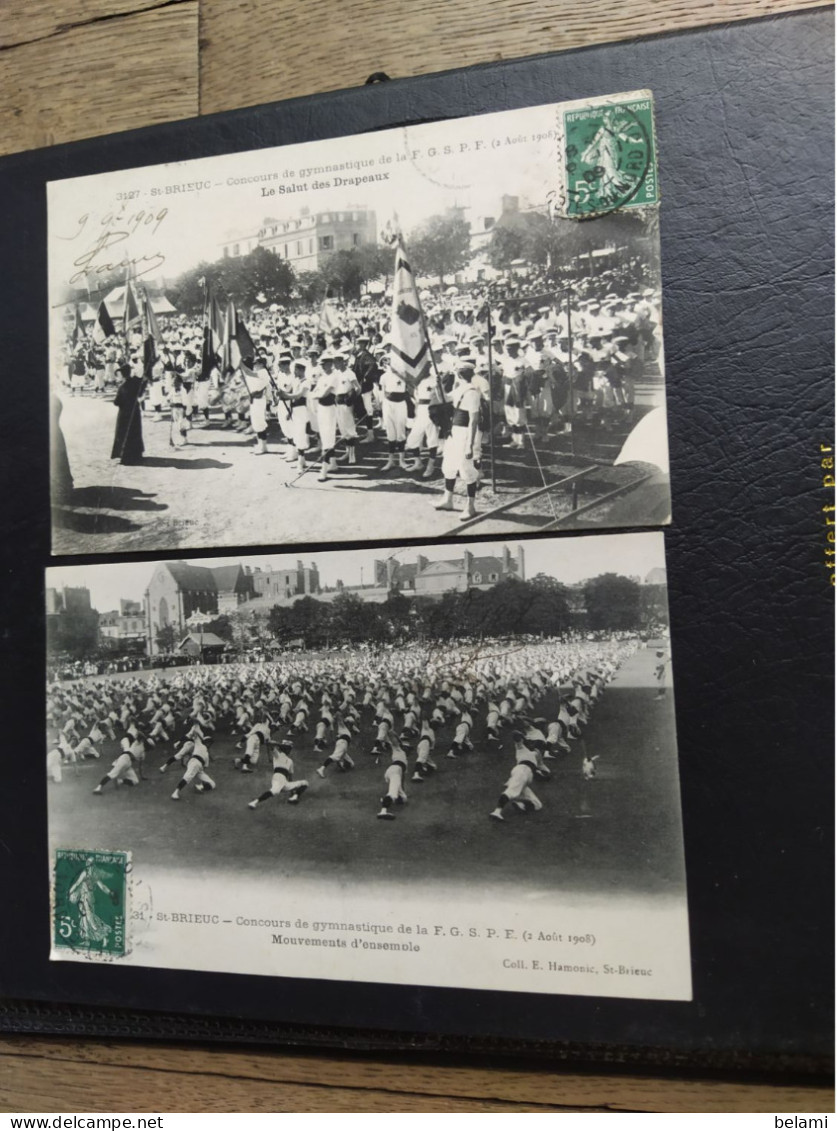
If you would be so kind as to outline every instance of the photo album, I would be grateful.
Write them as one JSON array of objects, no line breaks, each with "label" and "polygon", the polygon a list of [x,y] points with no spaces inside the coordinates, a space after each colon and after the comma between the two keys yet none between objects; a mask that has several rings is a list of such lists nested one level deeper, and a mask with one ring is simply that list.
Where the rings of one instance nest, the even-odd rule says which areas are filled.
[{"label": "photo album", "polygon": [[0,160],[0,250],[8,270],[0,324],[9,381],[6,426],[7,717],[20,720],[4,761],[1,870],[16,914],[0,926],[0,1015],[7,1030],[198,1036],[209,1017],[215,1039],[558,1055],[578,1060],[820,1072],[829,1054],[829,954],[823,942],[828,887],[834,518],[830,375],[833,323],[823,232],[830,226],[828,131],[802,130],[792,80],[776,60],[804,56],[808,120],[830,121],[828,11],[371,86],[56,147]]}]

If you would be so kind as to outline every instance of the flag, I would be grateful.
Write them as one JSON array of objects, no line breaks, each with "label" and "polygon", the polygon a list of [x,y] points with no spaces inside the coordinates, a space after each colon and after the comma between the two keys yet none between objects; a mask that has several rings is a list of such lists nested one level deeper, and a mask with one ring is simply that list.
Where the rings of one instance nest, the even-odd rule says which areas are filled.
[{"label": "flag", "polygon": [[339,319],[333,305],[333,297],[327,289],[327,291],[321,305],[318,328],[322,332],[329,333],[339,328]]},{"label": "flag", "polygon": [[237,351],[239,360],[236,364],[240,364],[240,359],[246,357],[254,358],[256,353],[256,348],[243,321],[239,318],[237,322],[236,332],[233,347],[233,359]]},{"label": "flag", "polygon": [[207,284],[204,307],[204,320],[201,363],[201,376],[205,379],[209,377],[213,369],[221,363],[221,355],[225,339],[225,328],[224,315],[217,299],[211,291],[211,287]]},{"label": "flag", "polygon": [[141,314],[134,295],[130,282],[126,280],[125,289],[125,297],[123,315],[123,331],[126,332],[133,325],[141,321]]},{"label": "flag", "polygon": [[211,336],[212,349],[216,353],[220,351],[224,340],[224,315],[216,296],[212,293],[207,304],[206,319]]},{"label": "flag", "polygon": [[151,302],[144,288],[140,299],[141,311],[141,315],[143,323],[144,336],[153,338],[157,342],[160,338],[160,333],[159,328]]},{"label": "flag", "polygon": [[233,371],[236,367],[233,363],[231,353],[232,345],[235,335],[237,318],[234,303],[230,300],[224,313],[223,321],[222,354],[222,370],[223,374]]},{"label": "flag", "polygon": [[390,335],[390,368],[412,388],[429,373],[431,365],[431,352],[414,275],[406,254],[402,239],[397,239],[393,283],[392,313]]},{"label": "flag", "polygon": [[101,344],[116,333],[115,327],[103,300],[99,306],[97,314],[92,329],[92,335],[93,339],[97,344]]},{"label": "flag", "polygon": [[238,315],[233,301],[229,300],[224,320],[223,365],[224,372],[234,371],[240,366],[242,357],[254,358],[256,350],[251,338],[243,321]]},{"label": "flag", "polygon": [[147,379],[151,379],[153,368],[158,358],[155,339],[151,335],[147,335],[144,339],[143,346],[143,376]]},{"label": "flag", "polygon": [[203,335],[201,357],[201,378],[205,380],[209,378],[213,370],[218,364],[218,355],[212,346],[212,334],[209,326],[205,325],[203,329]]},{"label": "flag", "polygon": [[72,334],[72,342],[74,346],[78,345],[81,340],[85,337],[85,333],[79,305],[80,304],[76,303],[74,313],[74,324]]}]

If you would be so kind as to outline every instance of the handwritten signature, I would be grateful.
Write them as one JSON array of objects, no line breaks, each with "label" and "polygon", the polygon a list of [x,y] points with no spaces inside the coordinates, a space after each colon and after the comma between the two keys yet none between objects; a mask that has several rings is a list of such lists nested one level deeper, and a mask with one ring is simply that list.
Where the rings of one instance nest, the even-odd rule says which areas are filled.
[{"label": "handwritten signature", "polygon": [[128,255],[111,262],[111,256],[104,257],[113,248],[129,239],[140,229],[150,228],[150,234],[155,235],[168,214],[168,208],[164,207],[156,211],[141,209],[130,215],[110,212],[101,218],[98,227],[89,212],[79,217],[76,230],[72,235],[56,237],[67,242],[89,237],[93,231],[93,239],[73,261],[73,266],[79,269],[69,279],[70,286],[81,280],[89,274],[106,274],[113,271],[132,268],[134,279],[155,272],[165,263],[166,256],[161,252],[153,252],[134,257]]}]

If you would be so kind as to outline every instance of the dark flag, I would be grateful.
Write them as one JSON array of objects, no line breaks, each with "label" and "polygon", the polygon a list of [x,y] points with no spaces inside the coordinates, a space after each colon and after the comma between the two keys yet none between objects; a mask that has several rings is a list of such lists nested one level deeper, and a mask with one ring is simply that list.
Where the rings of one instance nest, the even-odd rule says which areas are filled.
[{"label": "dark flag", "polygon": [[144,287],[141,292],[139,301],[143,341],[143,371],[145,379],[151,377],[153,367],[158,358],[157,343],[160,337],[159,327],[147,292]]},{"label": "dark flag", "polygon": [[209,299],[207,311],[207,321],[211,333],[213,350],[217,353],[221,350],[224,338],[224,315],[217,297],[213,294]]},{"label": "dark flag", "polygon": [[252,359],[255,355],[255,347],[243,321],[239,316],[231,299],[228,304],[224,322],[223,361],[224,372],[233,371],[239,368],[242,358],[248,356]]},{"label": "dark flag", "polygon": [[141,322],[142,316],[136,301],[130,281],[126,281],[125,288],[125,297],[123,315],[123,331],[126,333],[131,326]]},{"label": "dark flag", "polygon": [[116,334],[115,327],[103,300],[99,306],[96,318],[93,325],[92,332],[93,340],[98,344],[102,344],[110,337]]},{"label": "dark flag", "polygon": [[80,311],[80,306],[76,302],[74,313],[74,324],[72,334],[72,342],[74,346],[78,345],[81,340],[85,337],[85,333]]},{"label": "dark flag", "polygon": [[256,348],[242,319],[239,318],[237,324],[234,344],[233,357],[237,351],[239,360],[237,364],[240,364],[241,359],[247,357],[254,359],[256,352]]},{"label": "dark flag", "polygon": [[150,337],[157,341],[160,339],[160,333],[159,328],[151,302],[145,289],[143,289],[140,301],[144,337]]},{"label": "dark flag", "polygon": [[224,315],[217,299],[211,291],[211,287],[207,284],[204,309],[204,322],[201,365],[201,378],[208,379],[214,367],[221,365],[221,353],[223,349],[225,338]]}]

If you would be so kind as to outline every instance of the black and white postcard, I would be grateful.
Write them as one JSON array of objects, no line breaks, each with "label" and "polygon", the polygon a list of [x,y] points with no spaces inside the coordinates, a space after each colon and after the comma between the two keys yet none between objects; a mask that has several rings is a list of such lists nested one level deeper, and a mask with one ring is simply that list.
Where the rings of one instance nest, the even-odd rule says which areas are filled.
[{"label": "black and white postcard", "polygon": [[650,532],[499,543],[469,543],[262,558],[229,558],[57,567],[48,570],[48,799],[54,959],[279,976],[650,999],[687,999],[692,995],[663,536]]},{"label": "black and white postcard", "polygon": [[657,159],[651,94],[641,91],[321,141],[53,181],[48,184],[53,553],[74,554],[340,541],[518,533],[572,527],[656,526],[670,521],[662,327]]}]

